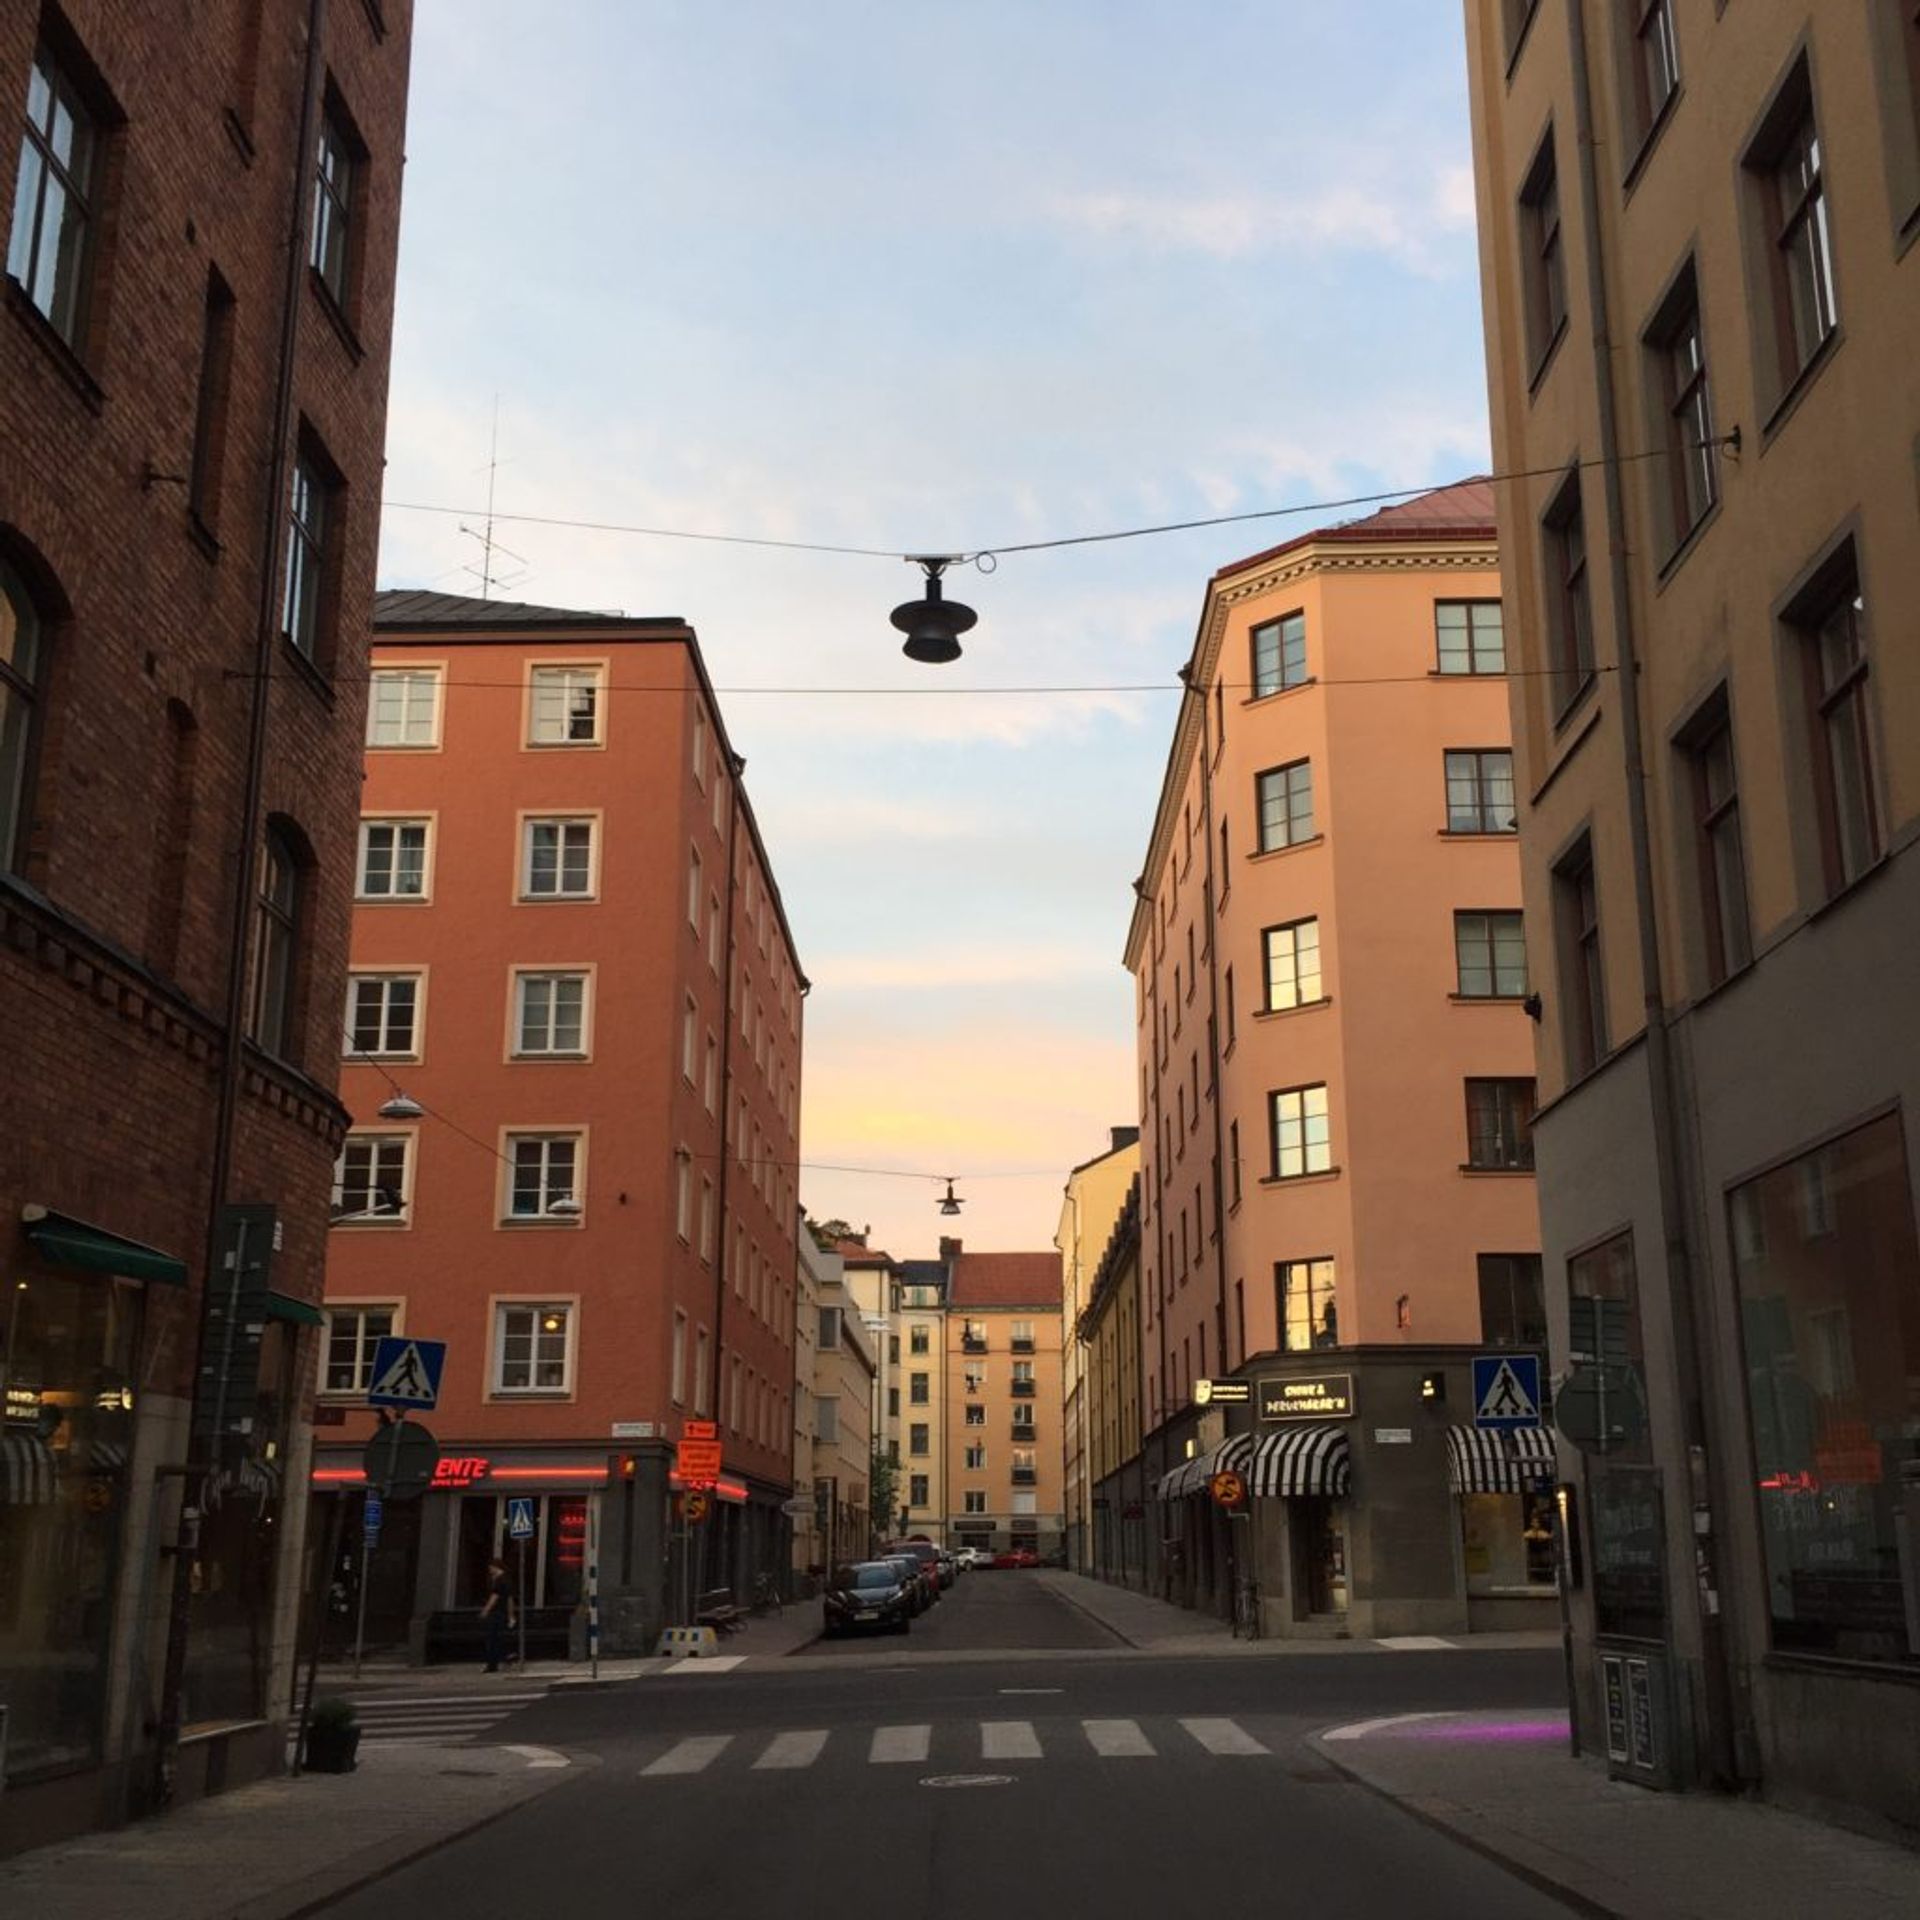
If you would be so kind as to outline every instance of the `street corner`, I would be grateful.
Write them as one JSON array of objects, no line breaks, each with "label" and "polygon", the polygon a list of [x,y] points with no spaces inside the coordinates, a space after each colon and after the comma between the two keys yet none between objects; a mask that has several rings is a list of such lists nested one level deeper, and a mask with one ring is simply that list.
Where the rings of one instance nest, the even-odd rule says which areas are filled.
[{"label": "street corner", "polygon": [[1324,1729],[1312,1737],[1316,1745],[1333,1744],[1336,1753],[1352,1754],[1356,1743],[1395,1744],[1435,1754],[1477,1750],[1501,1753],[1560,1745],[1564,1749],[1570,1738],[1570,1720],[1565,1708],[1509,1711],[1496,1710],[1411,1712],[1347,1723]]}]

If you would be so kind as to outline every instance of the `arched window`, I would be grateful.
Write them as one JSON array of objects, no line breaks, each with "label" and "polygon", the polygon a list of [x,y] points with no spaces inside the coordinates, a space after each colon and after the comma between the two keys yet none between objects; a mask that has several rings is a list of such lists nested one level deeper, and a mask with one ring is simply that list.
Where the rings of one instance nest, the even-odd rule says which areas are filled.
[{"label": "arched window", "polygon": [[292,836],[284,827],[270,823],[265,836],[255,901],[252,979],[247,1036],[265,1051],[284,1056],[289,1047],[300,884],[300,857]]},{"label": "arched window", "polygon": [[18,870],[29,799],[29,777],[43,649],[43,632],[39,615],[18,574],[0,558],[0,870]]}]

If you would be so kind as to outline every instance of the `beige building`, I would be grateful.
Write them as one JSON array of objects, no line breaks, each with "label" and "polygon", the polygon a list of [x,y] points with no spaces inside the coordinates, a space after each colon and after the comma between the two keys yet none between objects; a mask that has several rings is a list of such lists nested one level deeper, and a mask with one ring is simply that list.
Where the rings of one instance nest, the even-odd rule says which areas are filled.
[{"label": "beige building", "polygon": [[947,1242],[942,1241],[941,1259],[900,1261],[889,1338],[894,1351],[900,1409],[897,1432],[903,1456],[900,1476],[894,1491],[894,1518],[886,1527],[892,1536],[921,1536],[940,1544],[947,1538],[943,1492],[947,1444],[945,1302],[948,1269]]},{"label": "beige building", "polygon": [[1024,1547],[1051,1561],[1064,1553],[1060,1256],[1056,1253],[966,1253],[959,1241],[942,1241],[948,1272],[946,1320],[947,1432],[950,1437],[944,1476],[947,1542],[989,1549]]},{"label": "beige building", "polygon": [[1140,1164],[1138,1127],[1111,1128],[1109,1149],[1072,1170],[1065,1185],[1055,1245],[1060,1250],[1062,1269],[1062,1439],[1064,1467],[1065,1550],[1069,1567],[1085,1571],[1091,1560],[1092,1492],[1088,1462],[1089,1422],[1085,1382],[1088,1358],[1076,1328],[1086,1309],[1101,1257],[1111,1237]]},{"label": "beige building", "polygon": [[1137,1170],[1088,1283],[1086,1301],[1072,1332],[1081,1354],[1081,1405],[1085,1438],[1083,1460],[1089,1491],[1090,1518],[1084,1569],[1093,1576],[1143,1590],[1147,1580],[1146,1524],[1152,1490],[1147,1483],[1142,1456],[1142,1353],[1140,1335],[1140,1182]]},{"label": "beige building", "polygon": [[[1142,1122],[1142,1329],[1154,1590],[1218,1615],[1255,1604],[1264,1633],[1302,1636],[1430,1634],[1554,1624],[1552,1565],[1537,1549],[1553,1457],[1538,1428],[1490,1449],[1475,1430],[1471,1363],[1479,1350],[1545,1348],[1530,1139],[1533,1070],[1492,486],[1482,480],[1439,490],[1232,563],[1208,582],[1125,953],[1135,980]],[[1252,1497],[1231,1520],[1208,1495],[1213,1471],[1239,1467]]]},{"label": "beige building", "polygon": [[798,1571],[817,1571],[868,1555],[878,1518],[870,1512],[874,1390],[878,1367],[875,1348],[840,1254],[820,1250],[803,1224],[799,1235],[800,1323],[797,1349],[806,1390],[798,1397],[806,1410],[796,1429],[795,1486],[812,1488],[814,1513],[794,1523],[794,1564]]},{"label": "beige building", "polygon": [[1920,1024],[1913,993],[1920,932],[1920,604],[1920,15],[1910,0],[1468,0],[1467,15],[1491,403],[1501,526],[1527,934],[1539,993],[1537,1153],[1551,1333],[1562,1431],[1593,1433],[1600,1382],[1612,1386],[1609,1451],[1560,1455],[1585,1552],[1572,1568],[1581,1737],[1625,1773],[1735,1783],[1920,1830],[1915,1684],[1920,1665],[1920,1269],[1908,1106],[1920,1100]]}]

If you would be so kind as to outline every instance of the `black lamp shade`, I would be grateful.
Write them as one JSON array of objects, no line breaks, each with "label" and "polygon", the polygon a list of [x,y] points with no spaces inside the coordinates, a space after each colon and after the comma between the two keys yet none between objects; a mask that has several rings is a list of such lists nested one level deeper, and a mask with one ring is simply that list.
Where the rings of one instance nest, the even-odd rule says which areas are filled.
[{"label": "black lamp shade", "polygon": [[946,664],[960,657],[962,651],[957,636],[977,624],[977,612],[961,603],[944,601],[939,574],[928,574],[925,598],[896,606],[890,617],[892,624],[907,635],[902,651],[911,659],[926,664]]}]

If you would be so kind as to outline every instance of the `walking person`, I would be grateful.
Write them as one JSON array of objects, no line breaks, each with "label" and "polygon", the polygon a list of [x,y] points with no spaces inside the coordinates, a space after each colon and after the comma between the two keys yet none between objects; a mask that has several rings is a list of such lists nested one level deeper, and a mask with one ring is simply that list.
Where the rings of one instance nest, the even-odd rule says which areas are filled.
[{"label": "walking person", "polygon": [[485,1672],[497,1673],[506,1650],[509,1630],[517,1623],[514,1597],[504,1561],[496,1556],[488,1563],[487,1596],[480,1613],[485,1635]]}]

